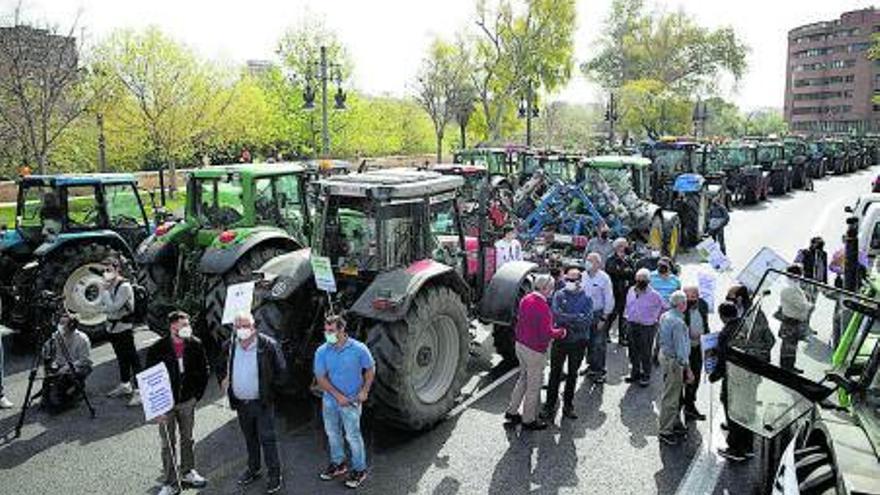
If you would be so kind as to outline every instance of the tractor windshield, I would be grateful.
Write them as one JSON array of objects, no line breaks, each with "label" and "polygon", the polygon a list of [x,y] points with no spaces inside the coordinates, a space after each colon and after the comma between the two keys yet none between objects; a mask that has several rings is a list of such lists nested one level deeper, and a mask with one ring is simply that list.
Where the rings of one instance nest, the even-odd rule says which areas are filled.
[{"label": "tractor windshield", "polygon": [[257,224],[274,225],[281,227],[293,236],[300,238],[304,232],[304,225],[305,221],[303,209],[300,177],[296,175],[277,176],[255,179],[255,190],[254,209]]},{"label": "tractor windshield", "polygon": [[662,174],[673,175],[686,172],[688,171],[687,157],[687,153],[686,149],[667,148],[655,150],[653,162]]},{"label": "tractor windshield", "polygon": [[232,226],[244,218],[243,192],[242,185],[238,176],[220,178],[198,178],[192,182],[195,212],[199,222],[206,227],[223,228]]},{"label": "tractor windshield", "polygon": [[730,347],[757,360],[746,365],[728,363],[727,378],[731,419],[762,436],[772,438],[811,408],[817,394],[830,394],[826,374],[831,368],[844,369],[848,376],[859,362],[864,336],[872,337],[871,349],[880,335],[880,331],[873,319],[866,316],[858,320],[861,327],[852,349],[860,350],[839,361],[835,353],[835,346],[851,323],[855,307],[876,307],[876,302],[829,286],[771,271],[765,275],[755,293],[759,294],[728,343]]},{"label": "tractor windshield", "polygon": [[56,192],[50,187],[39,184],[32,185],[23,185],[18,206],[17,223],[17,227],[21,229],[33,229],[40,230],[43,225],[43,219],[52,209],[60,222],[61,214],[59,199]]},{"label": "tractor windshield", "polygon": [[729,167],[740,167],[750,165],[750,154],[748,150],[744,148],[722,148],[718,150],[718,159],[722,166]]},{"label": "tractor windshield", "polygon": [[763,163],[779,160],[782,158],[782,147],[778,146],[771,146],[761,145],[758,149],[758,160]]}]

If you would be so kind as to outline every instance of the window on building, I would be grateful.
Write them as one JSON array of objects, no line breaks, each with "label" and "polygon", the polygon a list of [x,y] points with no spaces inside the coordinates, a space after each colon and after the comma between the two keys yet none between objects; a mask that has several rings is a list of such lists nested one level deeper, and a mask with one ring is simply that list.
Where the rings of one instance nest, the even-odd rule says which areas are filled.
[{"label": "window on building", "polygon": [[849,51],[852,52],[861,52],[866,50],[870,47],[871,43],[867,42],[861,42],[859,43],[855,43],[850,45],[849,47]]}]

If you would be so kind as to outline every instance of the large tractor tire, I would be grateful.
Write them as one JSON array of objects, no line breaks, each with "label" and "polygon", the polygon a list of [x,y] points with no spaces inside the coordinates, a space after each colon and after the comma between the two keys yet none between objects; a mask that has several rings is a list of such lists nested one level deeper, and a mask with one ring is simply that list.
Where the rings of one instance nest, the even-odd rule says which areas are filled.
[{"label": "large tractor tire", "polygon": [[[34,293],[38,294],[44,291],[50,291],[56,295],[63,296],[63,306],[68,310],[77,314],[79,321],[79,328],[91,336],[103,330],[107,319],[100,304],[99,297],[101,288],[104,283],[102,277],[103,261],[111,256],[123,261],[123,275],[129,278],[131,274],[130,263],[120,252],[106,245],[98,244],[81,244],[74,246],[62,247],[59,252],[52,253],[41,265],[34,281]],[[54,315],[44,315],[50,318]]]},{"label": "large tractor tire", "polygon": [[663,228],[663,253],[671,259],[675,260],[680,250],[682,239],[682,229],[680,217],[674,216],[669,221],[664,223]]},{"label": "large tractor tire", "polygon": [[413,302],[403,320],[389,324],[377,324],[369,330],[367,342],[376,361],[377,370],[374,391],[374,400],[377,416],[394,426],[407,430],[423,430],[440,421],[453,407],[465,380],[470,338],[466,308],[459,295],[448,287],[434,286],[422,290]]},{"label": "large tractor tire", "polygon": [[149,297],[146,314],[146,323],[149,329],[160,335],[164,335],[168,329],[167,316],[173,308],[168,303],[171,299],[170,291],[173,287],[173,280],[174,274],[165,267],[159,264],[152,264],[138,267],[137,278],[138,284],[144,287]]},{"label": "large tractor tire", "polygon": [[833,458],[823,446],[811,446],[795,450],[794,456],[799,492],[804,495],[837,495],[837,478]]},{"label": "large tractor tire", "polygon": [[258,245],[238,259],[238,260],[229,271],[222,275],[208,277],[205,286],[205,336],[212,340],[217,345],[229,337],[230,331],[221,324],[228,286],[254,279],[253,272],[261,267],[269,260],[286,252],[285,250],[275,246],[262,246]]},{"label": "large tractor tire", "polygon": [[515,350],[515,331],[517,324],[517,320],[518,306],[521,299],[532,290],[533,284],[533,280],[531,276],[527,276],[523,280],[518,290],[514,307],[513,318],[509,326],[505,325],[493,324],[493,329],[492,333],[493,343],[496,353],[502,358],[501,365],[503,367],[511,368],[518,365],[518,360]]}]

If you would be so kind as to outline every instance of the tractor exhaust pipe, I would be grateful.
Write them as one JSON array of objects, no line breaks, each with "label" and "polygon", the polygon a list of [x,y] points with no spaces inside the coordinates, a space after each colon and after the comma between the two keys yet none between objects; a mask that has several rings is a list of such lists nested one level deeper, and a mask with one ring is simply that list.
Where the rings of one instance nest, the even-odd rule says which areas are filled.
[{"label": "tractor exhaust pipe", "polygon": [[844,289],[854,292],[858,292],[860,283],[859,276],[859,257],[858,234],[858,220],[855,216],[851,216],[846,219],[847,227],[845,237]]}]

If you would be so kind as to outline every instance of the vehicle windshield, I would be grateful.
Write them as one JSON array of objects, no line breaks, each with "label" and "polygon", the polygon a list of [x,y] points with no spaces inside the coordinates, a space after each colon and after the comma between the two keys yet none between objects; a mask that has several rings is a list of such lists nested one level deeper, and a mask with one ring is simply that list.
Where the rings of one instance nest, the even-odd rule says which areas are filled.
[{"label": "vehicle windshield", "polygon": [[674,174],[687,172],[687,151],[684,149],[657,149],[654,153],[654,163],[664,174]]},{"label": "vehicle windshield", "polygon": [[50,187],[39,184],[34,184],[30,185],[23,185],[21,193],[21,201],[18,207],[18,213],[16,221],[18,228],[39,230],[43,228],[45,219],[54,219],[58,221],[60,225],[62,215],[58,193]]},{"label": "vehicle windshield", "polygon": [[782,148],[778,146],[768,146],[762,145],[758,147],[758,160],[762,162],[767,162],[781,159]]},{"label": "vehicle windshield", "polygon": [[721,165],[725,167],[738,167],[750,165],[750,151],[746,148],[720,148],[716,156]]},{"label": "vehicle windshield", "polygon": [[207,227],[222,228],[231,226],[244,219],[243,190],[239,176],[234,175],[221,178],[204,178],[196,179],[191,182],[195,203],[195,211],[197,218],[201,224]]},{"label": "vehicle windshield", "polygon": [[424,210],[424,201],[420,200],[377,205],[376,201],[358,197],[332,196],[327,200],[323,220],[323,236],[316,248],[322,255],[330,257],[332,266],[344,274],[355,275],[364,271],[376,271],[408,265],[418,253],[423,252],[421,244],[423,237],[419,233],[418,219]]},{"label": "vehicle windshield", "polygon": [[[825,285],[775,272],[768,272],[757,291],[758,295],[743,319],[741,325],[730,341],[730,346],[769,364],[776,370],[773,375],[777,377],[782,374],[804,378],[816,384],[826,383],[826,373],[832,366],[833,346],[844,332],[853,312],[848,307],[853,301],[874,306],[871,300]],[[771,438],[813,407],[813,403],[795,390],[737,365],[729,362],[727,379],[731,419],[760,435]]]}]

